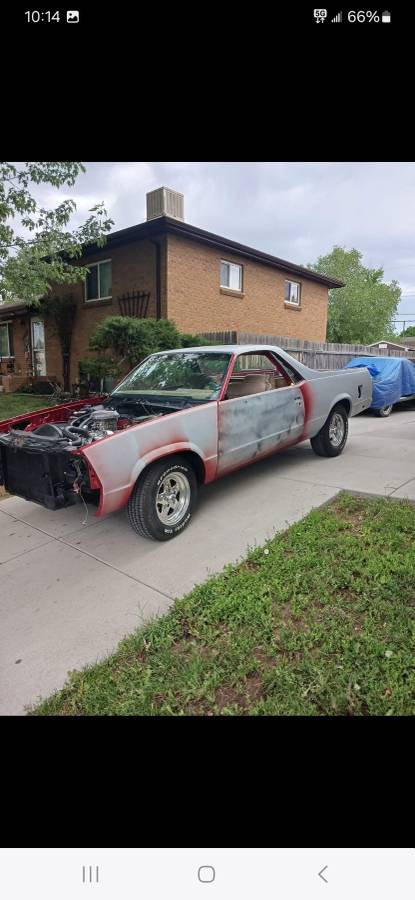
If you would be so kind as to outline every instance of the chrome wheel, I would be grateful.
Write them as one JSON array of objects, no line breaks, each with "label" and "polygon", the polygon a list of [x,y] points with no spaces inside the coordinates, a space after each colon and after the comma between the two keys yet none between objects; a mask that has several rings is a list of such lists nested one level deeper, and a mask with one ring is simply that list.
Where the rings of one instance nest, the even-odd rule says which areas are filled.
[{"label": "chrome wheel", "polygon": [[177,524],[185,514],[189,506],[191,497],[191,490],[189,482],[187,478],[183,473],[174,472],[165,476],[162,480],[157,491],[156,500],[156,511],[159,519],[164,525],[173,526]]},{"label": "chrome wheel", "polygon": [[329,428],[329,438],[330,442],[333,447],[339,447],[343,440],[345,433],[345,424],[343,418],[340,414],[336,412],[332,417]]},{"label": "chrome wheel", "polygon": [[391,414],[393,406],[393,404],[390,404],[380,409],[379,412],[380,417],[387,417]]}]

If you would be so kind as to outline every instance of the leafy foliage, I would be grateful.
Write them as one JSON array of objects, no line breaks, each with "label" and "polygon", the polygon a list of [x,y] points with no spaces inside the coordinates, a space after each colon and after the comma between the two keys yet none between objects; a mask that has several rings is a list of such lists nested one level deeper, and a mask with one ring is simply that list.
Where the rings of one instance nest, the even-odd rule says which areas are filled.
[{"label": "leafy foliage", "polygon": [[325,275],[334,277],[344,282],[343,288],[329,290],[327,340],[332,342],[371,343],[393,333],[392,321],[401,297],[401,290],[398,282],[394,280],[389,284],[383,281],[384,269],[369,269],[362,264],[362,253],[355,249],[347,250],[343,247],[334,246],[331,252],[324,256],[320,256],[314,265],[309,264],[308,268]]},{"label": "leafy foliage", "polygon": [[415,326],[411,326],[402,331],[400,336],[402,337],[406,336],[407,337],[415,337]]},{"label": "leafy foliage", "polygon": [[174,323],[169,320],[139,319],[122,316],[109,316],[98,325],[90,339],[90,349],[105,351],[110,349],[120,361],[121,365],[127,361],[131,369],[151,353],[181,347],[180,335]]},{"label": "leafy foliage", "polygon": [[187,347],[208,346],[212,344],[202,336],[196,334],[186,333],[181,333],[180,337],[181,341],[181,345],[183,348]]},{"label": "leafy foliage", "polygon": [[81,379],[85,379],[89,377],[91,379],[100,379],[109,376],[115,376],[119,374],[119,366],[116,360],[107,356],[100,357],[88,357],[79,361],[79,371]]},{"label": "leafy foliage", "polygon": [[[74,186],[77,177],[86,170],[81,162],[25,162],[20,169],[8,162],[0,162],[0,294],[4,300],[21,299],[36,307],[40,298],[48,292],[52,284],[71,284],[85,279],[87,272],[86,268],[74,265],[71,261],[81,256],[84,246],[93,243],[103,246],[106,234],[114,222],[108,218],[104,205],[100,203],[88,210],[91,214],[83,224],[71,231],[68,226],[76,207],[74,200],[66,198],[54,208],[49,210],[40,206],[33,195],[33,185],[47,184],[59,190],[63,185]],[[21,236],[15,226],[15,220],[32,234],[31,239]]]}]

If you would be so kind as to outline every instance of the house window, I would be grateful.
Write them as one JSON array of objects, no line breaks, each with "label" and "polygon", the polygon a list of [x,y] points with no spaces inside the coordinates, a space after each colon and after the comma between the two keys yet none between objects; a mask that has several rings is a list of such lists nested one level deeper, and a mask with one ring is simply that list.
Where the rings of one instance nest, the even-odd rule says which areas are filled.
[{"label": "house window", "polygon": [[0,325],[0,358],[5,357],[10,357],[10,349],[9,328],[8,324],[3,324],[5,325]]},{"label": "house window", "polygon": [[111,260],[106,260],[101,262],[88,266],[89,270],[85,284],[85,301],[105,299],[110,299],[112,295],[112,267]]},{"label": "house window", "polygon": [[221,260],[220,279],[220,287],[227,289],[242,292],[242,266],[227,261]]},{"label": "house window", "polygon": [[301,285],[299,283],[291,281],[285,281],[285,302],[296,306],[300,306]]}]

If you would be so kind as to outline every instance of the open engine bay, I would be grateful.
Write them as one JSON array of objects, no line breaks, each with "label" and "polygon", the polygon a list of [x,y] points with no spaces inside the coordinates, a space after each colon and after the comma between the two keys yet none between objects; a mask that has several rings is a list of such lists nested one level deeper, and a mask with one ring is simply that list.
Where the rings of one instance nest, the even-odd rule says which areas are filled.
[{"label": "open engine bay", "polygon": [[94,502],[98,502],[99,486],[81,452],[83,447],[111,436],[120,431],[177,410],[177,405],[148,401],[144,398],[125,398],[121,396],[109,398],[100,403],[78,402],[19,417],[0,432],[0,484],[4,484],[9,492],[39,503],[51,509],[55,509],[74,504],[79,494]]}]

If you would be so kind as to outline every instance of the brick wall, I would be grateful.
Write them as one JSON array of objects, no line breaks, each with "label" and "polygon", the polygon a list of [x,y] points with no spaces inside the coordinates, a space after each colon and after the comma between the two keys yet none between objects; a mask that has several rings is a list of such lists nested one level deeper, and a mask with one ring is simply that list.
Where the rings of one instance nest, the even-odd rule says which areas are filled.
[{"label": "brick wall", "polygon": [[[161,316],[173,319],[181,331],[189,332],[224,331],[250,331],[260,334],[279,334],[302,339],[320,341],[325,339],[327,315],[327,288],[306,278],[301,279],[301,308],[287,307],[284,303],[286,274],[272,267],[251,261],[228,252],[222,257],[220,251],[191,240],[170,235],[159,239],[161,247]],[[79,360],[94,354],[89,348],[89,338],[98,323],[108,316],[120,314],[118,299],[124,293],[135,290],[151,291],[148,316],[156,317],[156,250],[150,240],[143,240],[112,248],[108,247],[79,261],[79,265],[86,265],[100,260],[112,259],[112,300],[84,302],[84,284],[57,286],[51,293],[57,297],[70,292],[76,300],[77,310],[72,341],[70,383],[77,382],[79,375]],[[47,373],[62,381],[62,365],[59,341],[53,321],[45,318],[46,359]],[[220,289],[220,262],[221,258],[243,265],[243,297]],[[25,373],[29,364],[25,356],[24,339],[28,331],[28,320],[14,320],[13,326],[16,373]]]},{"label": "brick wall", "polygon": [[[229,253],[223,255],[217,250],[187,239],[182,239],[168,235],[168,316],[175,321],[181,331],[191,332],[231,330],[281,334],[290,337],[321,341],[326,337],[328,291],[325,286],[310,280],[293,276],[293,280],[301,281],[301,309],[287,307],[284,303],[285,280],[289,276],[270,266],[263,265]],[[235,296],[220,290],[220,258],[243,265],[243,296]]]},{"label": "brick wall", "polygon": [[[31,318],[25,311],[19,316],[15,316],[9,324],[13,349],[14,361],[14,369],[13,380],[9,384],[9,389],[13,391],[27,383],[27,377],[32,365],[29,340],[30,336]],[[49,322],[45,319],[46,356],[47,372],[50,377],[56,377],[60,370],[61,363],[58,343]],[[7,360],[2,361],[2,370],[5,375]],[[37,312],[33,311],[32,316],[36,316]],[[7,383],[3,380],[3,386]]]},{"label": "brick wall", "polygon": [[[30,358],[26,354],[26,348],[29,335],[29,319],[25,313],[20,316],[15,316],[9,325],[9,331],[12,335],[12,339],[14,359],[14,367],[16,375],[25,376],[30,365]],[[5,371],[6,367],[5,361],[3,361],[2,369]]]},{"label": "brick wall", "polygon": [[[72,339],[70,380],[72,385],[79,377],[79,362],[82,358],[96,355],[89,348],[89,338],[96,326],[107,316],[120,314],[118,298],[128,291],[138,290],[151,291],[147,317],[156,317],[156,309],[155,246],[148,240],[133,242],[122,246],[111,248],[103,248],[100,252],[78,261],[78,265],[88,265],[104,259],[112,259],[112,301],[84,301],[84,284],[59,285],[51,293],[55,296],[62,296],[67,293],[71,293],[77,301],[77,311]],[[47,372],[57,372],[59,380],[62,380],[62,367],[59,343],[53,322],[45,320],[46,352]],[[166,289],[165,264],[162,251],[162,307],[167,305],[163,293]]]}]

